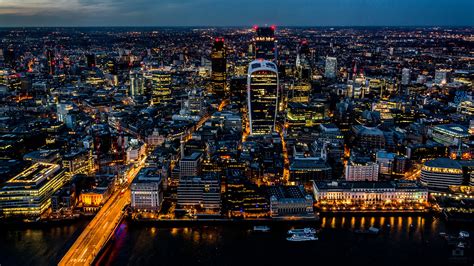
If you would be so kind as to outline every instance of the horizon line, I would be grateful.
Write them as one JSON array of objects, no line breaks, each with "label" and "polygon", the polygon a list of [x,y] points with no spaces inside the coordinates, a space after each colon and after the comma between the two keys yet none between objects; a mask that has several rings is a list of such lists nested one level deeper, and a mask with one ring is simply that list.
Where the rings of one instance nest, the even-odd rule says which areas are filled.
[{"label": "horizon line", "polygon": [[[214,25],[67,25],[63,26],[57,25],[48,25],[38,26],[30,25],[18,26],[10,25],[12,26],[4,25],[0,26],[0,28],[133,28],[179,28],[244,28],[248,27],[251,28],[256,25],[261,26],[260,24],[256,24],[252,25],[224,25],[220,26]],[[416,27],[427,28],[474,28],[474,25],[318,25],[276,25],[277,29],[278,28],[345,28],[369,27],[386,28],[412,28]],[[265,25],[274,25],[276,24],[262,24]]]}]

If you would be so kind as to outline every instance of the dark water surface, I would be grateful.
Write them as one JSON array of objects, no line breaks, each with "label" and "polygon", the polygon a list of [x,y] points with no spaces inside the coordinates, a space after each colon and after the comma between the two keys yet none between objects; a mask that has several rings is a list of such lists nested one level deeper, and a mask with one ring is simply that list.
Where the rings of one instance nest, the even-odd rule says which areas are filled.
[{"label": "dark water surface", "polygon": [[74,240],[78,237],[89,221],[87,220],[80,220],[74,221],[68,224],[58,225],[49,225],[45,226],[33,225],[29,226],[25,225],[20,226],[0,225],[0,266],[15,265],[57,265],[62,256],[74,242]]},{"label": "dark water surface", "polygon": [[[291,266],[308,265],[442,265],[448,265],[448,256],[450,252],[444,240],[439,236],[439,232],[447,231],[456,234],[460,228],[446,228],[444,222],[438,219],[429,217],[323,217],[320,225],[314,224],[314,227],[322,228],[318,241],[298,242],[288,242],[286,231],[292,227],[281,225],[270,225],[272,229],[270,233],[255,233],[250,230],[251,226],[218,226],[179,228],[163,228],[132,224],[124,221],[117,231],[115,239],[108,247],[99,260],[99,265],[287,265]],[[370,226],[383,228],[378,236],[358,235],[353,233],[353,229],[366,228]]]},{"label": "dark water surface", "polygon": [[[245,265],[287,265],[292,266],[311,265],[447,265],[450,252],[444,239],[439,236],[439,232],[457,233],[462,228],[446,225],[443,221],[436,218],[416,216],[395,217],[322,217],[321,222],[307,225],[322,229],[318,241],[300,242],[288,242],[286,232],[291,226],[270,224],[271,233],[256,233],[251,231],[251,225],[232,225],[200,226],[181,228],[150,226],[123,221],[115,233],[115,238],[107,247],[98,261],[98,265]],[[0,228],[0,265],[55,265],[84,228],[88,221],[80,221],[70,225],[49,226],[44,228],[21,229]],[[353,229],[366,228],[373,225],[382,229],[378,236],[358,235],[353,233]]]}]

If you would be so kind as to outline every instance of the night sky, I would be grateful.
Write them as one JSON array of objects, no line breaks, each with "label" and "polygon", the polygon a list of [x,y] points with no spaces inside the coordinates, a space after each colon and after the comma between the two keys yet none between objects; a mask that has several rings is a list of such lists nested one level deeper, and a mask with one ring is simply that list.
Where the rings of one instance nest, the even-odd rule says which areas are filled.
[{"label": "night sky", "polygon": [[247,26],[257,24],[271,24],[291,26],[445,26],[474,26],[474,0],[276,0],[270,1],[262,0],[105,0],[0,0],[0,26]]}]

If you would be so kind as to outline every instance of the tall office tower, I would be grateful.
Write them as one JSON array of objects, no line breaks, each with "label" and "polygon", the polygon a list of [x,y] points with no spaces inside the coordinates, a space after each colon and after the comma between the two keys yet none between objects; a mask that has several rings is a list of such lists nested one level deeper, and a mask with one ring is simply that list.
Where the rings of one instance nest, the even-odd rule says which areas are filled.
[{"label": "tall office tower", "polygon": [[90,68],[92,68],[96,66],[96,59],[94,54],[86,54],[87,67]]},{"label": "tall office tower", "polygon": [[47,50],[46,54],[48,65],[48,72],[50,75],[54,75],[55,73],[55,58],[54,51],[50,50]]},{"label": "tall office tower", "polygon": [[437,84],[445,84],[450,82],[450,78],[451,70],[447,69],[439,69],[435,71],[434,83]]},{"label": "tall office tower", "polygon": [[118,86],[118,67],[116,61],[113,59],[112,59],[107,62],[107,69],[112,78],[112,81],[114,86]]},{"label": "tall office tower", "polygon": [[276,57],[277,51],[275,35],[275,26],[269,27],[255,27],[257,35],[254,39],[255,53],[255,59],[260,59],[272,61],[276,61]]},{"label": "tall office tower", "polygon": [[410,84],[411,76],[411,70],[407,68],[403,68],[402,70],[402,74],[401,83],[403,85],[408,85]]},{"label": "tall office tower", "polygon": [[279,89],[278,71],[275,63],[265,60],[255,60],[250,63],[248,72],[247,83],[247,88],[248,110],[250,126],[250,134],[257,135],[262,135],[271,133],[274,129],[275,125],[278,105]]},{"label": "tall office tower", "polygon": [[307,40],[302,40],[300,44],[299,50],[298,53],[302,56],[309,58],[311,54],[310,47],[309,49],[309,44]]},{"label": "tall office tower", "polygon": [[216,38],[212,49],[211,58],[211,64],[212,68],[211,77],[211,82],[212,90],[215,94],[219,96],[223,96],[227,94],[226,91],[226,54],[224,42],[224,38]]},{"label": "tall office tower", "polygon": [[152,89],[151,94],[151,105],[165,104],[170,102],[172,98],[171,95],[171,73],[164,71],[153,71],[151,78],[151,85]]},{"label": "tall office tower", "polygon": [[139,71],[130,71],[130,82],[129,95],[130,97],[134,97],[138,95],[142,95],[144,92],[144,83],[145,85],[143,74]]},{"label": "tall office tower", "polygon": [[325,77],[328,78],[333,79],[337,77],[337,58],[333,57],[326,57],[325,68]]},{"label": "tall office tower", "polygon": [[16,59],[15,52],[13,48],[8,48],[6,49],[5,49],[3,54],[4,60],[4,65],[10,68],[15,68],[16,64]]},{"label": "tall office tower", "polygon": [[309,48],[308,42],[305,40],[303,40],[300,45],[298,49],[297,57],[296,62],[297,74],[298,78],[302,80],[309,81],[311,78],[311,65],[310,58],[311,54]]}]

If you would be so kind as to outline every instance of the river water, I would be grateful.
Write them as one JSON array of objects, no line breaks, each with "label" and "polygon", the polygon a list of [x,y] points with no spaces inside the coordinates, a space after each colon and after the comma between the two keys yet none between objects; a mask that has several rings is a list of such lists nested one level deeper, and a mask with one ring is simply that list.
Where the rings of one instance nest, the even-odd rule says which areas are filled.
[{"label": "river water", "polygon": [[[439,236],[439,232],[457,233],[460,228],[455,226],[448,226],[441,220],[430,217],[412,216],[374,217],[370,216],[358,217],[349,217],[322,217],[320,223],[309,225],[321,229],[318,241],[300,242],[290,242],[286,240],[286,231],[292,227],[280,224],[270,224],[271,233],[253,233],[250,225],[231,225],[201,226],[181,228],[151,226],[123,221],[115,233],[115,237],[98,260],[98,265],[268,265],[322,265],[327,263],[336,265],[447,265],[450,250],[443,239]],[[87,221],[81,221],[72,225],[50,226],[46,228],[25,229],[0,228],[0,265],[55,265],[84,227]],[[382,229],[379,235],[375,236],[353,234],[353,230],[375,226]]]}]

